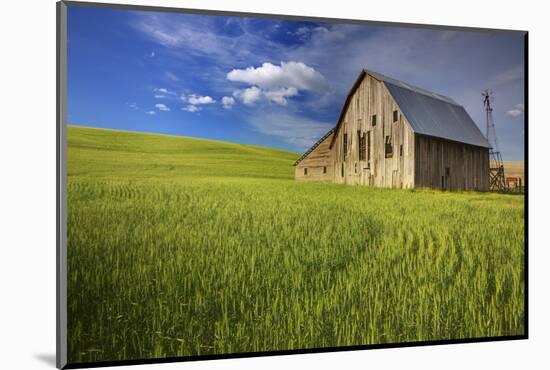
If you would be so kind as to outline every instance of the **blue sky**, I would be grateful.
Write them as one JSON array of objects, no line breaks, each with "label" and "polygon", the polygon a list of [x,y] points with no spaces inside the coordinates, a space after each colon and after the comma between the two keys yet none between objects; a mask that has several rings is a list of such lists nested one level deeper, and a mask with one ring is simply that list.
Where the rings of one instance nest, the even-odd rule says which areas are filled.
[{"label": "blue sky", "polygon": [[523,160],[524,122],[524,86],[523,35],[518,33],[473,32],[336,23],[307,22],[91,8],[70,6],[68,12],[68,120],[70,124],[117,129],[199,137],[279,148],[299,153],[305,150],[335,124],[347,92],[362,68],[367,68],[452,98],[464,106],[484,133],[485,125],[481,92],[489,87],[494,93],[494,116],[499,144],[505,160]]}]

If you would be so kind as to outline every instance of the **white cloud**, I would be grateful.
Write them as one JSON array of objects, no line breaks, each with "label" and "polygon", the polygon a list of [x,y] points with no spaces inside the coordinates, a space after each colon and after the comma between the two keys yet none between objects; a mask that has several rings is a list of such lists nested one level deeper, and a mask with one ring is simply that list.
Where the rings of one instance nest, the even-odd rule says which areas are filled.
[{"label": "white cloud", "polygon": [[234,91],[233,95],[238,98],[246,105],[252,105],[264,98],[273,103],[284,106],[288,103],[287,98],[298,95],[300,90],[304,90],[320,92],[326,89],[327,85],[325,78],[313,68],[301,62],[289,61],[291,62],[281,62],[280,66],[269,63],[264,63],[259,67],[249,67],[245,69],[234,69],[227,74],[227,79],[231,81],[249,83],[251,87],[241,90]]},{"label": "white cloud", "polygon": [[233,96],[241,100],[244,104],[249,105],[253,105],[262,98],[262,90],[255,86],[251,87],[243,90],[237,90],[233,92]]},{"label": "white cloud", "polygon": [[514,118],[521,116],[524,112],[524,104],[520,104],[522,103],[518,104],[517,104],[514,109],[509,110],[506,112],[506,116]]},{"label": "white cloud", "polygon": [[234,69],[227,74],[227,79],[231,81],[242,82],[257,86],[265,90],[269,90],[294,87],[299,90],[321,91],[326,88],[327,84],[325,79],[321,73],[301,62],[289,61],[291,62],[281,62],[280,66],[269,63],[263,63],[261,67],[249,67],[245,69]]},{"label": "white cloud", "polygon": [[155,113],[155,111],[152,110],[144,112],[149,115],[154,115]]},{"label": "white cloud", "polygon": [[506,115],[513,118],[518,117],[522,115],[522,111],[518,109],[513,109],[506,112]]},{"label": "white cloud", "polygon": [[187,99],[187,100],[190,104],[195,105],[211,104],[215,103],[215,100],[209,96],[201,96],[193,94],[191,94]]},{"label": "white cloud", "polygon": [[155,93],[154,96],[155,99],[170,99],[176,96],[177,94],[173,91],[169,90],[165,88],[154,88],[153,91]]},{"label": "white cloud", "polygon": [[155,57],[155,52],[153,52],[155,51],[151,52],[150,56],[151,58]]},{"label": "white cloud", "polygon": [[222,99],[222,103],[224,108],[227,109],[231,109],[234,104],[235,104],[235,100],[233,97],[225,96]]},{"label": "white cloud", "polygon": [[160,95],[176,95],[176,93],[172,91],[165,88],[154,88],[153,90],[154,92],[159,94]]},{"label": "white cloud", "polygon": [[137,104],[138,103],[133,102],[131,103],[128,104],[128,105],[130,108],[138,110],[139,108]]},{"label": "white cloud", "polygon": [[303,151],[307,149],[333,127],[333,123],[322,122],[303,117],[284,114],[258,114],[251,117],[250,122],[254,129],[261,133],[278,137],[298,147]]},{"label": "white cloud", "polygon": [[158,103],[160,104],[155,104],[155,107],[160,111],[170,111],[170,108],[164,104],[162,104]]},{"label": "white cloud", "polygon": [[291,97],[297,95],[298,95],[298,90],[293,87],[288,88],[283,88],[275,90],[269,90],[264,92],[264,94],[268,100],[272,102],[283,106],[287,106],[287,97]]},{"label": "white cloud", "polygon": [[188,106],[181,108],[181,110],[193,113],[201,110],[201,108],[194,105],[188,105]]},{"label": "white cloud", "polygon": [[286,88],[282,88],[271,90],[263,90],[255,86],[245,89],[241,90],[237,90],[233,92],[233,96],[237,98],[242,101],[246,105],[253,105],[262,99],[266,99],[270,102],[280,105],[285,106],[287,105],[287,98],[298,95],[298,91],[295,87]]}]

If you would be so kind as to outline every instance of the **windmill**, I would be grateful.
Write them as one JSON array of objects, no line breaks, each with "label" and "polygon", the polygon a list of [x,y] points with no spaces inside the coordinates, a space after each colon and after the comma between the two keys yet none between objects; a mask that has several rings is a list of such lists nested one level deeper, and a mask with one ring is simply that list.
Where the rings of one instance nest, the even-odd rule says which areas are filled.
[{"label": "windmill", "polygon": [[493,98],[491,90],[485,90],[482,94],[484,107],[486,114],[486,136],[491,148],[489,152],[490,184],[490,190],[495,191],[507,191],[507,186],[505,181],[504,168],[501,154],[498,145],[496,134],[495,126],[492,114],[493,109],[492,105]]}]

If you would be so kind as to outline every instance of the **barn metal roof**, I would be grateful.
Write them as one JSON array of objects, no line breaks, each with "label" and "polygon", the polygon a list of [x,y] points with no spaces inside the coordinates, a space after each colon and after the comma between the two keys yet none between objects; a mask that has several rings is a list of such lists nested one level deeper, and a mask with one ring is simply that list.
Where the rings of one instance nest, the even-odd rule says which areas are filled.
[{"label": "barn metal roof", "polygon": [[419,94],[423,94],[423,95],[444,101],[448,103],[458,105],[454,100],[446,96],[439,94],[434,93],[424,89],[408,84],[404,82],[384,75],[377,72],[370,71],[365,69],[364,71],[377,79],[389,84],[393,84],[393,85],[407,89]]},{"label": "barn metal roof", "polygon": [[433,93],[411,86],[399,81],[391,79],[383,79],[384,83],[399,107],[416,133],[422,134],[482,147],[490,148],[492,147],[463,107],[449,98],[442,95]]},{"label": "barn metal roof", "polygon": [[[372,71],[364,69],[359,75],[347,96],[335,130],[340,126],[351,98],[365,76],[369,74],[378,80],[382,81],[394,99],[415,133],[426,135],[482,147],[491,148],[490,144],[463,107],[450,98],[443,95],[434,93]],[[331,144],[332,148],[336,136],[334,136]]]}]

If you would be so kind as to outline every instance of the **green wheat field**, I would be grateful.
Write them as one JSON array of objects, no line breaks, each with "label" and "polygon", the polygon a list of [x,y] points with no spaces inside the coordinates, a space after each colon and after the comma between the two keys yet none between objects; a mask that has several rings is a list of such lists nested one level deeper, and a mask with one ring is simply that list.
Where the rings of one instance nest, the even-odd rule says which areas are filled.
[{"label": "green wheat field", "polygon": [[68,360],[72,363],[279,350],[499,336],[524,334],[524,199],[521,195],[425,190],[395,190],[293,181],[295,153],[209,140],[69,126],[68,131]]}]

